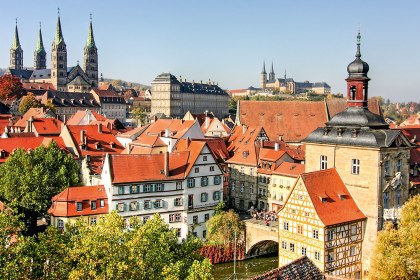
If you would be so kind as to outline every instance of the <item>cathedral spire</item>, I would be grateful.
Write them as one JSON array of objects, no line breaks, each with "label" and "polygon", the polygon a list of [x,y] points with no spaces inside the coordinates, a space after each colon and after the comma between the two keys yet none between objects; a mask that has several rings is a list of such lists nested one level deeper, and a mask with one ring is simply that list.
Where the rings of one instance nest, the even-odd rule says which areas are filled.
[{"label": "cathedral spire", "polygon": [[263,66],[261,74],[266,74],[265,64],[265,60],[263,63]]},{"label": "cathedral spire", "polygon": [[18,31],[17,20],[16,18],[16,24],[15,29],[14,38],[12,46],[12,50],[13,49],[17,50],[15,49],[21,48],[19,37]]},{"label": "cathedral spire", "polygon": [[58,7],[58,17],[56,30],[55,39],[54,43],[58,45],[59,44],[62,42],[64,42],[64,40],[62,32],[60,16],[60,11]]},{"label": "cathedral spire", "polygon": [[90,23],[89,27],[88,36],[86,44],[86,47],[90,48],[92,47],[96,47],[95,44],[93,31],[92,22],[92,14],[90,14]]},{"label": "cathedral spire", "polygon": [[271,69],[270,73],[273,74],[274,72],[273,63],[272,61]]},{"label": "cathedral spire", "polygon": [[41,28],[41,21],[39,24],[40,26],[39,31],[37,44],[36,49],[35,51],[38,52],[46,51],[45,50],[43,43],[42,33]]}]

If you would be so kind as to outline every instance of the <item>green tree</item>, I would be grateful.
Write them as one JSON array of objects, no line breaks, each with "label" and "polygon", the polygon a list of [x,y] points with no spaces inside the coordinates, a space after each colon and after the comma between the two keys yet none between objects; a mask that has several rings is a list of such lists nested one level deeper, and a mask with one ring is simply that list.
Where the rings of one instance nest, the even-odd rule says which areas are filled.
[{"label": "green tree", "polygon": [[133,118],[136,119],[138,125],[140,125],[140,126],[145,124],[147,120],[148,115],[145,110],[144,107],[140,106],[137,106],[133,108],[131,113],[132,113]]},{"label": "green tree", "polygon": [[397,229],[393,224],[387,223],[383,231],[379,233],[375,247],[370,270],[370,279],[378,280],[393,279],[420,279],[420,242],[418,241],[420,236],[420,197],[418,195],[406,202],[402,210],[401,217],[401,221]]},{"label": "green tree", "polygon": [[46,216],[47,211],[51,204],[51,198],[67,187],[79,184],[79,167],[70,154],[65,154],[54,141],[47,147],[42,145],[34,150],[28,152],[20,148],[15,151],[7,160],[4,164],[0,165],[0,172],[2,175],[0,178],[0,200],[5,202],[25,215],[23,219],[27,228],[28,234],[36,233],[36,228],[37,218],[41,216]]},{"label": "green tree", "polygon": [[39,99],[38,99],[31,93],[27,94],[29,95],[23,97],[19,105],[19,111],[22,115],[26,113],[30,108],[38,108],[42,107],[42,105]]},{"label": "green tree", "polygon": [[222,212],[219,214],[215,215],[207,221],[207,232],[208,230],[207,238],[209,242],[213,242],[219,244],[228,244],[234,241],[235,232],[237,233],[237,237],[239,240],[243,232],[244,225],[240,220],[239,215],[232,210],[226,212]]},{"label": "green tree", "polygon": [[209,260],[205,259],[204,261],[200,263],[199,261],[195,260],[189,270],[188,277],[185,279],[190,280],[210,280],[214,279],[213,275],[212,274],[213,270],[213,266]]}]

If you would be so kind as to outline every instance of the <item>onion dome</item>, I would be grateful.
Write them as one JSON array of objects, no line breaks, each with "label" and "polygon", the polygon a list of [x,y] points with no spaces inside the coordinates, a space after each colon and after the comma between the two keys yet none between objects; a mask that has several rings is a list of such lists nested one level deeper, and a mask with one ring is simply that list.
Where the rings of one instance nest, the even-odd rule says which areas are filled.
[{"label": "onion dome", "polygon": [[360,40],[361,36],[359,31],[357,38],[357,49],[356,56],[355,54],[356,59],[348,65],[347,69],[349,76],[349,78],[368,78],[367,74],[369,70],[369,65],[361,59],[360,44]]}]

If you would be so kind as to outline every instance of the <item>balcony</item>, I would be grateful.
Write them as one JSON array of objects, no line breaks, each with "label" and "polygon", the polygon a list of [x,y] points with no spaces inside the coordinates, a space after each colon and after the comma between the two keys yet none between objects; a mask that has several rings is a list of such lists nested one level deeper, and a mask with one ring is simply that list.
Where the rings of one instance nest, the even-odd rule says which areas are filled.
[{"label": "balcony", "polygon": [[384,209],[384,211],[383,216],[384,220],[393,220],[400,219],[401,217],[401,208],[390,208],[388,209]]},{"label": "balcony", "polygon": [[212,202],[214,203],[209,203],[197,205],[194,205],[194,207],[188,207],[188,213],[191,213],[199,211],[211,210],[219,203],[217,202]]}]

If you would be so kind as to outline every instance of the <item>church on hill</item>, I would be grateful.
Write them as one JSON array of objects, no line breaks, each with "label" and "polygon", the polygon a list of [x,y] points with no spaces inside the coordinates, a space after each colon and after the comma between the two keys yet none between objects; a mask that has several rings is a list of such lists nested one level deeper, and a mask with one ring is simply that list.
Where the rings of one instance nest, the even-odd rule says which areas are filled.
[{"label": "church on hill", "polygon": [[52,83],[56,90],[67,92],[88,92],[93,88],[98,87],[98,53],[93,34],[92,19],[90,21],[87,40],[84,49],[84,54],[83,69],[79,64],[69,67],[67,62],[67,48],[64,39],[61,24],[60,15],[58,15],[57,25],[54,40],[52,44],[51,59],[51,68],[47,69],[46,57],[46,53],[43,42],[41,26],[38,35],[38,39],[34,53],[34,62],[33,67],[24,67],[23,58],[23,49],[20,43],[17,22],[16,24],[13,42],[10,51],[10,65],[6,73],[19,77],[24,82]]}]

